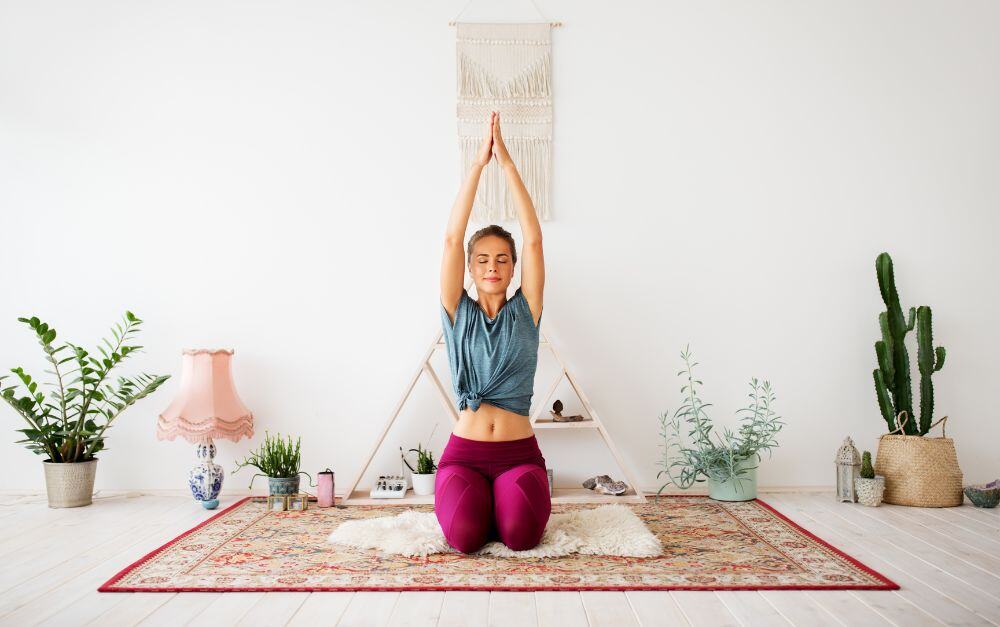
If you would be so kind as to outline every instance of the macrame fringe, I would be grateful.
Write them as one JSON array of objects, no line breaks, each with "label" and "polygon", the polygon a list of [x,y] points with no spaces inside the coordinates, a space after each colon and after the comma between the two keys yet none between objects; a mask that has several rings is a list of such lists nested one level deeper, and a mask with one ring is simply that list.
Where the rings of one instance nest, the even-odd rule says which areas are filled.
[{"label": "macrame fringe", "polygon": [[[551,140],[544,138],[505,138],[504,142],[522,178],[540,220],[550,220],[551,152]],[[473,206],[473,217],[477,222],[490,223],[518,218],[517,208],[506,182],[506,176],[501,166],[493,158],[483,171]],[[461,172],[463,176],[469,171],[482,141],[482,137],[466,137],[459,140],[461,159]]]},{"label": "macrame fringe", "polygon": [[519,74],[511,79],[505,80],[494,78],[496,74],[465,54],[458,52],[458,97],[467,98],[506,99],[515,98],[551,98],[550,70],[551,56],[547,50]]}]

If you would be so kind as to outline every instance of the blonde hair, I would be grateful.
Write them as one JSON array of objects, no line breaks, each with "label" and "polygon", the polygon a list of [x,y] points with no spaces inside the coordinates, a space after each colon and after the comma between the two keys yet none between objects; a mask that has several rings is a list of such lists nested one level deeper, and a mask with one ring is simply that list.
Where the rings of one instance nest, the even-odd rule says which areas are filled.
[{"label": "blonde hair", "polygon": [[507,241],[510,246],[512,263],[516,265],[517,260],[516,245],[512,234],[502,227],[495,224],[493,224],[476,231],[470,238],[467,245],[467,263],[471,263],[471,259],[475,243],[484,237],[491,236],[497,236]]}]

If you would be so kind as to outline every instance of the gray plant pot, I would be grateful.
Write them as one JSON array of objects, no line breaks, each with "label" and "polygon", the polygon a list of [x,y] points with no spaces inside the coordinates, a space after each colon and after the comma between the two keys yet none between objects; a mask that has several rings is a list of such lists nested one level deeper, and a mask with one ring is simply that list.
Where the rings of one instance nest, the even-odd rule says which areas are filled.
[{"label": "gray plant pot", "polygon": [[92,504],[92,496],[96,472],[97,458],[86,462],[66,463],[56,463],[48,461],[43,461],[48,501],[49,508],[65,508],[85,506]]},{"label": "gray plant pot", "polygon": [[859,504],[871,507],[877,507],[883,502],[883,498],[885,487],[885,477],[878,475],[873,478],[865,478],[859,477],[855,479],[855,490]]},{"label": "gray plant pot", "polygon": [[268,477],[269,491],[269,495],[286,495],[299,493],[300,476],[297,476],[289,478]]}]

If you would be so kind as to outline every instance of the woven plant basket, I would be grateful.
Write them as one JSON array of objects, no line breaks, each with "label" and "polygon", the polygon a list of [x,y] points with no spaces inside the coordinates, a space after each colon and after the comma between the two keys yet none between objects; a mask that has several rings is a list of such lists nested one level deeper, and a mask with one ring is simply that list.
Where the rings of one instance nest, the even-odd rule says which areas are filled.
[{"label": "woven plant basket", "polygon": [[921,507],[949,507],[962,505],[963,499],[963,476],[958,464],[957,455],[953,440],[944,436],[947,415],[930,427],[942,424],[942,437],[902,435],[902,431],[908,417],[904,410],[896,418],[897,429],[880,437],[874,472],[885,477],[884,503]]}]

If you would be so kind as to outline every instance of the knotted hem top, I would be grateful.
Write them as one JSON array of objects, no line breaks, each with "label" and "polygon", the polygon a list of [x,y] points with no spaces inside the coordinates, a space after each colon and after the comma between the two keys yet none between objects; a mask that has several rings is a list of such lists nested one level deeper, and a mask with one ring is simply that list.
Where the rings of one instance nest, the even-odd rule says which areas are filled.
[{"label": "knotted hem top", "polygon": [[444,305],[440,304],[441,319],[453,385],[459,411],[469,408],[476,412],[483,401],[511,412],[528,417],[534,388],[534,379],[537,366],[540,318],[537,326],[522,291],[519,286],[513,296],[507,300],[494,318],[490,318],[464,287],[460,298],[453,323]]}]

